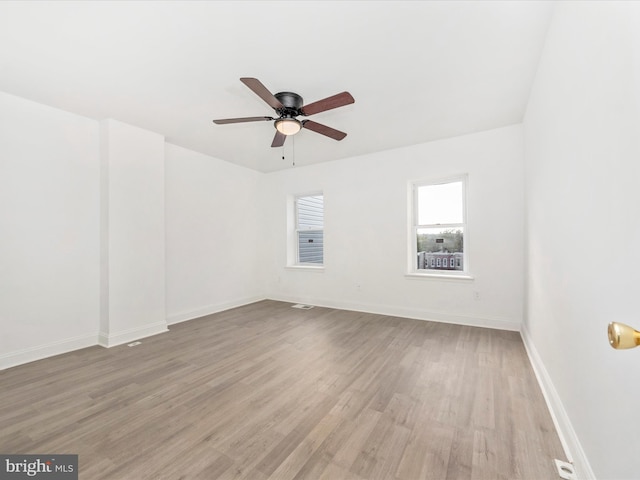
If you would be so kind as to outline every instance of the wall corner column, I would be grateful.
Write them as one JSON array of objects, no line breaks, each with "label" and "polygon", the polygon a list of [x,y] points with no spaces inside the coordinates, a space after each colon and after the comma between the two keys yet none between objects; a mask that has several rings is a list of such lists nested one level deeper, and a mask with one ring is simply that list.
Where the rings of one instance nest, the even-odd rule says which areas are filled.
[{"label": "wall corner column", "polygon": [[100,197],[101,204],[100,211],[100,316],[99,345],[110,347],[167,331],[165,304],[165,233],[164,170],[164,136],[113,120],[109,119],[100,122],[100,164],[101,168]]}]

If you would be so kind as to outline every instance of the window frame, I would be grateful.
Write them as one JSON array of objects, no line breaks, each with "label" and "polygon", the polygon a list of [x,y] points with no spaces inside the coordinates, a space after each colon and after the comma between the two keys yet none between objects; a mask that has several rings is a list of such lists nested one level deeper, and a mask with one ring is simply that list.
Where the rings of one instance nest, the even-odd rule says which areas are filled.
[{"label": "window frame", "polygon": [[[409,208],[408,263],[407,276],[412,277],[434,278],[473,279],[470,272],[469,247],[469,231],[467,209],[468,174],[460,174],[432,179],[426,179],[410,182],[409,187]],[[418,230],[426,228],[461,228],[463,232],[462,270],[438,269],[418,269],[417,260],[417,240]],[[449,224],[419,224],[419,211],[418,192],[421,187],[447,184],[462,182],[462,222]]]},{"label": "window frame", "polygon": [[[324,270],[325,263],[324,232],[324,193],[321,191],[315,191],[313,192],[290,195],[290,222],[288,222],[290,226],[288,257],[287,268],[300,269],[306,269],[320,271]],[[298,224],[299,218],[298,203],[299,199],[307,197],[322,197],[323,201],[323,224],[321,228],[312,228],[300,229]],[[308,233],[311,232],[322,232],[322,255],[323,263],[307,262],[300,262],[299,237],[300,233]]]}]

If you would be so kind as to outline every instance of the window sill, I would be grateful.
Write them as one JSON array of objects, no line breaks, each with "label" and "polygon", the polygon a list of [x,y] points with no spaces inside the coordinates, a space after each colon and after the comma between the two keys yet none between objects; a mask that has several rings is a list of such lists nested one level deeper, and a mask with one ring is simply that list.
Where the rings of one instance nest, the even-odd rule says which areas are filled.
[{"label": "window sill", "polygon": [[474,280],[474,277],[468,274],[454,274],[432,273],[422,273],[413,272],[405,274],[405,277],[409,278],[418,279],[435,279],[442,280],[440,279],[453,280],[463,280],[465,281]]},{"label": "window sill", "polygon": [[291,270],[301,270],[312,271],[320,273],[324,272],[325,269],[324,266],[304,265],[288,265],[284,268]]}]

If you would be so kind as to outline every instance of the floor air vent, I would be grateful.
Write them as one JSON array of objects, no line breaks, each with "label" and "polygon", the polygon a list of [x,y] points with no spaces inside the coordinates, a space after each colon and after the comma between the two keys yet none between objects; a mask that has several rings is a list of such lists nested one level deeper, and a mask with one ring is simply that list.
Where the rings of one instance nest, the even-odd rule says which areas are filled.
[{"label": "floor air vent", "polygon": [[294,308],[306,310],[314,308],[314,306],[310,305],[300,304],[296,304],[291,307]]}]

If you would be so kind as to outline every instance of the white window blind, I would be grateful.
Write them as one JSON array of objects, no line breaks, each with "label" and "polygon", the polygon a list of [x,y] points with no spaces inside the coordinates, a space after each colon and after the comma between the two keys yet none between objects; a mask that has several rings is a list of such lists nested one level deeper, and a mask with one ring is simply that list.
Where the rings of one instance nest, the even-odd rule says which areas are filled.
[{"label": "white window blind", "polygon": [[310,196],[301,196],[296,198],[296,224],[297,246],[297,264],[309,264],[322,265],[324,262],[324,234],[323,230],[324,224],[324,204],[322,195],[314,195]]}]

